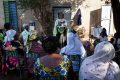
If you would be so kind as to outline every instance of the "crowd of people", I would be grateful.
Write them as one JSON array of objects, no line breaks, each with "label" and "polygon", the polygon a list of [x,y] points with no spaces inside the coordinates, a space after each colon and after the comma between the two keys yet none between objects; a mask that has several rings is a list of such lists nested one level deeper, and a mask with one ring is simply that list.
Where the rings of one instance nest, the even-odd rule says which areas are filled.
[{"label": "crowd of people", "polygon": [[[12,29],[12,27],[10,23],[5,23],[4,28],[6,29],[4,30],[0,30],[0,37],[1,63],[2,73],[7,75],[8,70],[12,70],[22,65],[25,69],[27,66],[27,70],[29,74],[37,80],[119,80],[120,75],[119,62],[118,57],[119,59],[120,42],[120,38],[119,33],[116,33],[114,37],[109,42],[105,27],[103,28],[99,36],[99,38],[95,38],[95,40],[93,44],[94,46],[92,49],[90,48],[91,44],[88,40],[84,45],[77,33],[73,28],[73,27],[72,23],[71,26],[67,32],[66,31],[67,27],[65,30],[60,30],[61,26],[62,26],[63,29],[66,24],[64,19],[62,19],[65,25],[61,25],[63,23],[57,25],[59,23],[60,19],[55,23],[58,27],[54,28],[54,36],[44,36],[41,38],[39,37],[37,32],[35,29],[31,30],[29,29],[29,25],[25,25],[23,31],[20,33]],[[61,44],[60,37],[61,34],[66,35],[66,40],[64,44],[65,45]],[[61,18],[65,17],[63,16],[63,14]],[[117,57],[114,56],[118,55]]]}]

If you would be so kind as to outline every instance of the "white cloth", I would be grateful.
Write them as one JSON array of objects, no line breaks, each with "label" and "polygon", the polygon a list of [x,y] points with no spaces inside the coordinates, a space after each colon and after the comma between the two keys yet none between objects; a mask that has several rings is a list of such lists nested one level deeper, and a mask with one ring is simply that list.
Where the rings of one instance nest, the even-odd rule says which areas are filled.
[{"label": "white cloth", "polygon": [[24,47],[27,43],[28,37],[29,36],[29,32],[25,29],[24,30],[21,34],[24,44]]},{"label": "white cloth", "polygon": [[82,59],[83,58],[86,56],[86,52],[84,48],[82,43],[77,35],[78,34],[75,34],[71,32],[70,32],[68,33],[67,34],[67,45],[61,49],[60,53],[62,54],[63,53],[67,55],[81,55]]},{"label": "white cloth", "polygon": [[100,27],[92,27],[91,30],[91,35],[93,35],[95,37],[99,38],[100,32],[101,34],[102,28]]},{"label": "white cloth", "polygon": [[111,60],[114,58],[115,54],[115,50],[112,44],[107,41],[104,41],[100,43],[95,47],[94,53],[93,55],[85,59],[82,64],[79,72],[79,80],[118,80],[115,78],[117,78],[115,74],[117,74],[119,72],[119,68],[117,64]]},{"label": "white cloth", "polygon": [[11,41],[14,40],[14,36],[16,35],[16,31],[11,29],[11,30],[6,31],[6,35],[4,39],[5,44],[7,41]]},{"label": "white cloth", "polygon": [[53,35],[54,36],[56,36],[57,32],[57,27],[67,27],[67,20],[63,19],[57,19],[55,22],[54,26]]}]

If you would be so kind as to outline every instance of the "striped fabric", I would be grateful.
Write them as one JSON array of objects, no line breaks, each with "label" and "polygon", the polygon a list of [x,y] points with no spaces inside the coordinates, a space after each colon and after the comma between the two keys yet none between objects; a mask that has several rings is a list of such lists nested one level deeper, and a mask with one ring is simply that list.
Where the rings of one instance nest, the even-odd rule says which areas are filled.
[{"label": "striped fabric", "polygon": [[69,60],[71,60],[73,69],[75,72],[78,72],[80,68],[81,60],[81,56],[79,55],[68,55]]}]

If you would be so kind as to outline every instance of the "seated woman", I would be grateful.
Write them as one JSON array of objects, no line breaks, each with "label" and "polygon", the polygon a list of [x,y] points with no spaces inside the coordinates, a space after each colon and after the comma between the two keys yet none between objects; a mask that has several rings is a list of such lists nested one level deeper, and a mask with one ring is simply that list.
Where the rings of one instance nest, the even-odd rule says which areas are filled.
[{"label": "seated woman", "polygon": [[79,74],[79,80],[117,80],[116,74],[119,72],[119,66],[113,61],[112,60],[115,56],[115,50],[112,44],[107,41],[104,41],[100,43],[95,47],[94,54],[91,56],[86,58],[83,62],[80,69]]},{"label": "seated woman", "polygon": [[37,80],[58,80],[59,77],[59,80],[66,80],[68,70],[69,66],[69,60],[65,58],[61,55],[59,54],[57,50],[58,50],[59,45],[57,40],[56,37],[51,37],[53,36],[46,38],[42,43],[42,45],[47,54],[47,55],[44,56],[40,58],[38,58],[34,66],[34,73],[36,76],[40,76],[38,77],[39,79]]}]

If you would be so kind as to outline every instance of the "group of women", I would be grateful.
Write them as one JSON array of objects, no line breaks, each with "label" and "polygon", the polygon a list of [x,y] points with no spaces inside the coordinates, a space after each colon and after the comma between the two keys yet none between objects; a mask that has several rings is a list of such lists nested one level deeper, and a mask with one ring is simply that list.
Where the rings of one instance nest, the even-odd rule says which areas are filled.
[{"label": "group of women", "polygon": [[[104,40],[97,44],[94,49],[93,55],[87,57],[87,52],[84,47],[75,30],[71,28],[67,34],[67,45],[63,47],[60,50],[60,44],[58,38],[57,38],[53,36],[49,36],[45,37],[41,42],[37,37],[36,32],[33,32],[36,34],[32,34],[32,40],[30,37],[31,35],[29,35],[27,28],[23,31],[25,32],[21,34],[26,36],[22,39],[23,43],[19,41],[19,39],[18,35],[16,31],[11,29],[11,28],[6,28],[4,40],[4,48],[6,48],[6,50],[12,50],[17,49],[19,57],[21,56],[23,59],[25,54],[27,58],[32,57],[34,56],[34,60],[32,64],[30,65],[31,69],[30,73],[32,73],[34,77],[38,80],[81,80],[119,80],[120,72],[118,64],[111,60],[115,57],[115,50],[112,44],[109,42],[105,40],[104,42]],[[5,26],[9,26],[10,27],[10,24],[5,24]],[[26,38],[31,40],[25,40]],[[31,62],[31,60],[27,63]],[[25,47],[26,49],[23,48]],[[4,68],[5,64],[3,67]]]}]

